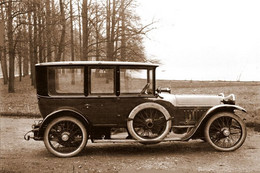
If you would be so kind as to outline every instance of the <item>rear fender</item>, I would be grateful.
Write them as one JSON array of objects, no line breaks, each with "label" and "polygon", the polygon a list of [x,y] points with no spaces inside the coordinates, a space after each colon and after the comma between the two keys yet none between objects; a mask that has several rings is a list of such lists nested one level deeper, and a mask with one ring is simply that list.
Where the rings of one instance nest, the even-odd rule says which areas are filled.
[{"label": "rear fender", "polygon": [[46,116],[44,120],[43,120],[39,129],[39,137],[43,137],[45,128],[46,128],[49,123],[54,119],[58,117],[65,116],[63,115],[68,115],[78,119],[84,124],[87,129],[88,129],[91,124],[90,123],[87,119],[86,117],[85,117],[80,113],[72,109],[61,109],[56,111],[55,111]]},{"label": "rear fender", "polygon": [[193,137],[194,134],[198,131],[199,131],[203,130],[206,123],[209,119],[211,117],[216,113],[221,112],[234,112],[234,110],[239,110],[246,113],[247,111],[243,108],[239,106],[235,105],[224,104],[222,105],[218,105],[211,108],[203,115],[197,123],[194,129],[187,134],[183,139],[183,140],[187,140]]}]

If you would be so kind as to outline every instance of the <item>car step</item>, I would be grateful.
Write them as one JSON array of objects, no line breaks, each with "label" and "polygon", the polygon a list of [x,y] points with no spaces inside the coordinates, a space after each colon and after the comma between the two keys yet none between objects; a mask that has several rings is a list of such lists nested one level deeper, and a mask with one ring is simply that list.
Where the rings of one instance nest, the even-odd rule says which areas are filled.
[{"label": "car step", "polygon": [[[93,143],[146,143],[146,142],[147,141],[142,141],[131,139],[95,139],[94,138]],[[160,141],[161,140],[155,141],[157,140],[153,141],[148,141],[147,143],[155,142],[155,143],[158,142],[176,141],[182,141],[182,138],[165,138],[164,140]]]}]

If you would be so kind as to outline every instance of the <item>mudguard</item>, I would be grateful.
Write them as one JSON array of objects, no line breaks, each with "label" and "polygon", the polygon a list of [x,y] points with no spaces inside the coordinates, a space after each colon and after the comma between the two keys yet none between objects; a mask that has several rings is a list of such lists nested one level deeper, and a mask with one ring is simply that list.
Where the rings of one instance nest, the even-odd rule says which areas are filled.
[{"label": "mudguard", "polygon": [[224,112],[226,111],[231,112],[229,111],[239,110],[246,113],[247,111],[243,108],[239,106],[235,105],[225,104],[221,104],[223,105],[218,105],[214,106],[208,110],[205,114],[206,115],[203,115],[197,123],[195,127],[184,137],[183,138],[182,140],[189,140],[201,126],[203,123],[204,122],[216,112],[220,112],[220,111]]},{"label": "mudguard", "polygon": [[[86,117],[85,118],[82,114],[75,110],[67,108],[62,108],[64,109],[60,109],[51,113],[45,117],[45,118],[42,122],[39,129],[39,137],[42,137],[44,133],[44,130],[50,121],[60,116],[62,116],[58,114],[65,113],[71,113],[71,117],[72,116],[79,119],[83,121],[82,123],[87,126],[87,125],[91,125],[90,124]],[[55,116],[56,115],[58,116]]]}]

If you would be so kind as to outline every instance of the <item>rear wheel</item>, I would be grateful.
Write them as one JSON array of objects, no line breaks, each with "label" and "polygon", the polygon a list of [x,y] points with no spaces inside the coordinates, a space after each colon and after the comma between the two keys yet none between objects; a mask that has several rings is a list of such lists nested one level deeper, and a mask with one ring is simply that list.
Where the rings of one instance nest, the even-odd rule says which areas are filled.
[{"label": "rear wheel", "polygon": [[77,119],[72,117],[66,116],[64,117],[60,117],[53,120],[49,123],[45,131],[44,136],[44,143],[47,149],[53,154],[59,157],[71,157],[76,155],[83,150],[87,142],[87,132],[85,126]]},{"label": "rear wheel", "polygon": [[223,151],[233,151],[241,147],[244,142],[245,141],[247,132],[246,131],[246,127],[243,121],[237,116],[232,113],[227,112],[223,112],[217,114],[210,118],[206,125],[205,130],[205,137],[208,143],[212,145],[216,150]]}]

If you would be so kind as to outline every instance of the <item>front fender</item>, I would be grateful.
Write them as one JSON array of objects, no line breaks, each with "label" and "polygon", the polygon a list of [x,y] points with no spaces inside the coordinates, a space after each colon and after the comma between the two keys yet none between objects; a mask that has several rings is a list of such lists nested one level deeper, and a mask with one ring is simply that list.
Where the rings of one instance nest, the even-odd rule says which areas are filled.
[{"label": "front fender", "polygon": [[239,110],[242,111],[246,113],[247,111],[243,108],[239,106],[235,105],[225,104],[221,105],[218,105],[211,108],[206,112],[205,116],[209,116],[207,115],[214,113],[215,111],[222,110],[226,110],[224,109],[229,110],[233,110],[231,111],[235,110]]},{"label": "front fender", "polygon": [[[223,112],[227,111],[231,112],[229,111],[239,110],[246,113],[247,111],[243,108],[239,106],[235,105],[225,104],[221,105],[214,106],[207,111],[200,119],[197,123],[196,125],[191,132],[188,133],[183,139],[183,140],[187,140],[191,138],[192,138],[193,135],[197,132],[199,128],[203,128],[208,119],[213,115],[218,112]],[[204,129],[199,129],[202,130]]]}]

